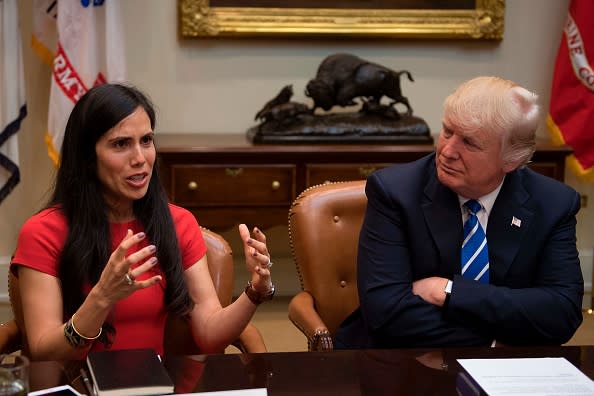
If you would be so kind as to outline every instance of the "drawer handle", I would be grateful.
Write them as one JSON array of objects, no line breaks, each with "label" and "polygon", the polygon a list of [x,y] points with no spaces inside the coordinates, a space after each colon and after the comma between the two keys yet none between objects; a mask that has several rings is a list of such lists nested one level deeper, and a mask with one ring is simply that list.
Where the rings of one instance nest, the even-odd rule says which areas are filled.
[{"label": "drawer handle", "polygon": [[243,168],[239,167],[241,168],[226,168],[225,170],[225,174],[228,176],[232,177],[236,177],[240,176],[243,172]]},{"label": "drawer handle", "polygon": [[278,190],[280,187],[280,182],[276,180],[273,181],[271,186],[273,190]]},{"label": "drawer handle", "polygon": [[359,167],[359,173],[362,177],[366,178],[378,168],[374,167]]},{"label": "drawer handle", "polygon": [[190,181],[188,184],[188,189],[191,190],[196,190],[198,186],[197,182],[193,181]]}]

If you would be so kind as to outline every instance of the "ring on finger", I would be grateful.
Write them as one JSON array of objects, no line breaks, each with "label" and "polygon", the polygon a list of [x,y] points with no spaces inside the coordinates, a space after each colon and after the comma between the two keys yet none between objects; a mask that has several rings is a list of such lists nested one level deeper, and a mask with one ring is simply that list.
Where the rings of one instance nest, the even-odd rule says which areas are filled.
[{"label": "ring on finger", "polygon": [[273,266],[273,262],[269,259],[268,263],[265,266],[264,264],[264,268],[267,268],[268,269],[272,267]]},{"label": "ring on finger", "polygon": [[129,285],[133,285],[135,281],[134,277],[129,273],[126,273],[124,277],[125,282]]}]

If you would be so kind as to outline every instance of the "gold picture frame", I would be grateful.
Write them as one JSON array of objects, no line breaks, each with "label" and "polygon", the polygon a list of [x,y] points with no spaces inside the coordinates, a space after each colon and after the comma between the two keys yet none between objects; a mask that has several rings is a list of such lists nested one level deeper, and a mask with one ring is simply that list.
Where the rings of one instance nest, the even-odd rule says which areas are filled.
[{"label": "gold picture frame", "polygon": [[[476,0],[474,8],[454,9],[431,8],[407,9],[398,8],[388,9],[356,9],[340,8],[340,1],[335,1],[335,8],[271,8],[250,6],[250,0],[243,0],[236,2],[242,6],[210,7],[210,0],[178,0],[180,37],[187,38],[298,36],[303,37],[344,37],[440,39],[470,39],[499,40],[503,39],[505,0]],[[298,7],[300,1],[293,2]]]}]

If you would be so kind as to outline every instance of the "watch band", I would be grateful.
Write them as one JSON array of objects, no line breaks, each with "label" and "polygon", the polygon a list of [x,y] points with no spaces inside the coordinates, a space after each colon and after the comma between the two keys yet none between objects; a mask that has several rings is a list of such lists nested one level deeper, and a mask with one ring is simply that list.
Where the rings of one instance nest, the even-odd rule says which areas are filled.
[{"label": "watch band", "polygon": [[253,304],[258,305],[265,301],[271,300],[274,296],[275,292],[275,288],[274,284],[271,284],[271,290],[266,294],[261,294],[253,288],[251,281],[248,281],[244,291],[247,296]]}]

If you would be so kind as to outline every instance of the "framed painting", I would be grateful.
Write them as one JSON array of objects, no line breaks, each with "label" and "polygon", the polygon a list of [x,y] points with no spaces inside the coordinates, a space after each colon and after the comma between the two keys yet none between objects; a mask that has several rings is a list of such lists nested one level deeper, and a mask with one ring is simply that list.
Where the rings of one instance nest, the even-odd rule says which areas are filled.
[{"label": "framed painting", "polygon": [[199,37],[205,38],[224,37],[290,36],[311,37],[346,37],[440,39],[475,39],[498,40],[503,39],[505,0],[297,0],[178,0],[180,36],[184,38]]}]

